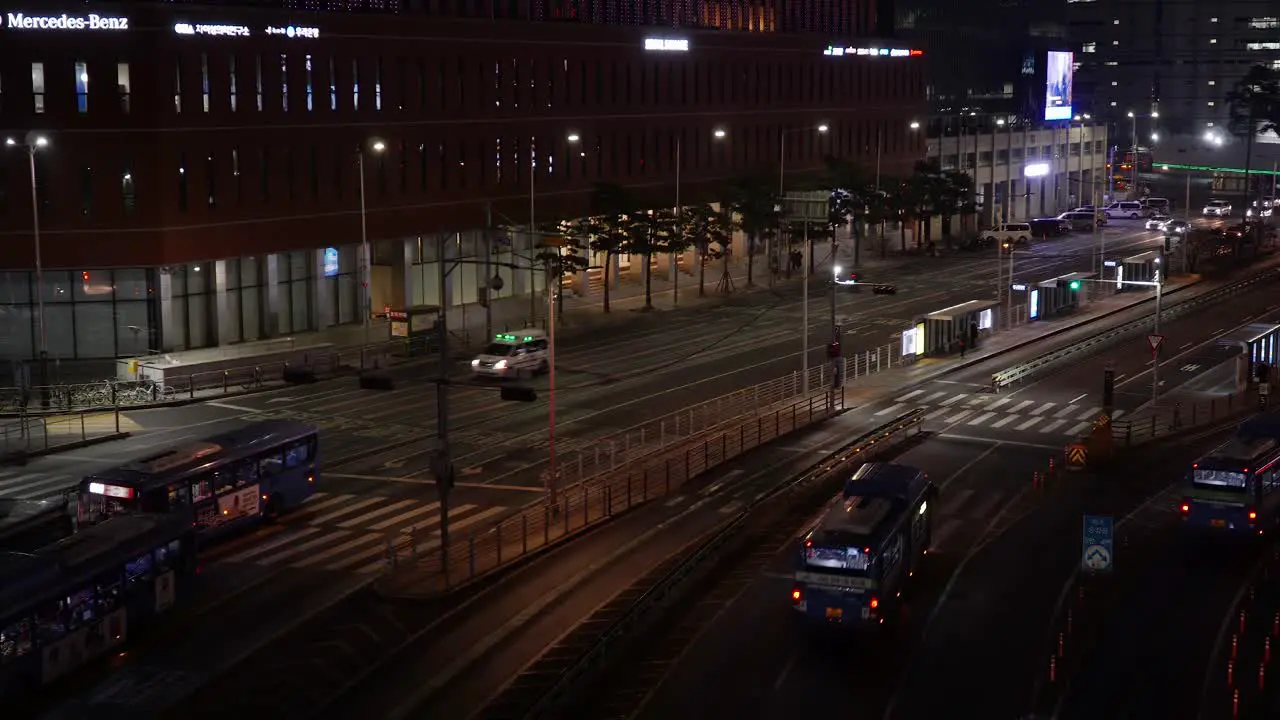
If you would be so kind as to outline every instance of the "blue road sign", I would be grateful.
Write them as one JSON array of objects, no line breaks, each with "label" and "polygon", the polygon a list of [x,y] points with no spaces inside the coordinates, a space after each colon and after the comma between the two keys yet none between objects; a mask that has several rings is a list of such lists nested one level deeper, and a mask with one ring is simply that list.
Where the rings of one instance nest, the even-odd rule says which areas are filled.
[{"label": "blue road sign", "polygon": [[1113,567],[1114,533],[1114,522],[1112,516],[1097,516],[1085,515],[1083,519],[1082,548],[1082,566],[1084,570],[1093,572],[1108,571]]}]

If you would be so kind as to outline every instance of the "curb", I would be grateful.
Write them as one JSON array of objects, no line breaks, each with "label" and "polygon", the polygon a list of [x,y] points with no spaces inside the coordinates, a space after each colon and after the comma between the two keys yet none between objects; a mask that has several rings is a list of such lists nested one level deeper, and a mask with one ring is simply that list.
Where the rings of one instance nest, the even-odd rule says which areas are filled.
[{"label": "curb", "polygon": [[125,439],[131,436],[131,432],[119,432],[106,434],[72,442],[34,450],[16,451],[0,456],[0,465],[25,465],[30,459],[48,456],[112,441]]}]

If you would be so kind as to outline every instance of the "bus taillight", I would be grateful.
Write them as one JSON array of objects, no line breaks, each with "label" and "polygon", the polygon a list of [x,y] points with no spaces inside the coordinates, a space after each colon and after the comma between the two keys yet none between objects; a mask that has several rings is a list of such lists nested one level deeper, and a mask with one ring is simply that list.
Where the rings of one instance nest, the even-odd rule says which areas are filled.
[{"label": "bus taillight", "polygon": [[879,599],[872,597],[869,604],[870,609],[874,610],[878,608],[879,604]]},{"label": "bus taillight", "polygon": [[1250,510],[1248,513],[1248,518],[1250,522],[1256,521],[1258,513],[1254,510]]},{"label": "bus taillight", "polygon": [[798,604],[802,599],[802,591],[798,588],[794,588],[791,594],[793,604]]},{"label": "bus taillight", "polygon": [[307,482],[309,483],[313,483],[314,481],[314,475],[309,474],[307,477]]},{"label": "bus taillight", "polygon": [[1183,502],[1180,507],[1181,513],[1185,515],[1189,514],[1190,510],[1190,506],[1188,502]]}]

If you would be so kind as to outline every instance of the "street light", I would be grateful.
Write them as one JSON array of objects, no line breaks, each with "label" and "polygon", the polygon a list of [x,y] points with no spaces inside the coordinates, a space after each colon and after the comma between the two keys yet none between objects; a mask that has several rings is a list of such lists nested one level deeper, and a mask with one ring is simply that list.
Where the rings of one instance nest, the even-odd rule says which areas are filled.
[{"label": "street light", "polygon": [[[808,384],[809,367],[808,356],[808,270],[809,263],[808,232],[808,218],[804,217],[805,238],[803,242],[804,248],[804,257],[802,261],[803,308],[802,327],[802,391],[807,395],[809,389]],[[807,131],[811,129],[807,127],[781,129],[779,134],[780,144],[779,154],[780,172],[779,177],[778,210],[782,209],[784,200],[786,147],[786,138],[788,134]],[[772,287],[774,280],[774,266],[772,248],[768,248],[767,253],[769,261],[769,283]],[[830,127],[824,123],[811,128],[820,134],[826,134]],[[833,283],[832,292],[834,298],[835,287]],[[834,245],[834,233],[831,239]],[[834,264],[835,257],[833,253],[832,260]]]},{"label": "street light", "polygon": [[[547,282],[548,324],[548,446],[549,456],[548,473],[546,483],[548,508],[558,508],[556,493],[558,482],[556,459],[556,424],[555,405],[556,369],[555,306],[557,291],[553,291],[551,284]],[[559,237],[543,238],[542,245],[547,248],[555,248],[557,255],[553,270],[561,280],[563,276],[562,256],[565,240]],[[558,291],[559,283],[558,279],[556,288]]]},{"label": "street light", "polygon": [[[40,133],[33,131],[27,133],[22,143],[11,137],[5,139],[6,147],[22,147],[27,153],[28,157],[32,210],[32,224],[36,285],[38,338],[39,384],[42,388],[48,386],[48,365],[47,334],[43,298],[44,291],[40,228],[39,223],[39,207],[35,156],[36,150],[46,148],[49,144],[48,138]],[[47,391],[42,391],[42,404],[47,406]]]},{"label": "street light", "polygon": [[[365,183],[365,146],[361,145],[358,154],[359,194],[360,206],[361,240],[363,257],[362,261],[361,278],[363,289],[365,340],[366,344],[370,342],[372,308],[371,285],[371,271],[372,259],[367,230],[367,207]],[[373,138],[365,142],[371,152],[380,155],[387,147],[381,139]]]},{"label": "street light", "polygon": [[[681,233],[682,240],[683,226],[680,221],[682,217],[681,188],[682,164],[682,134],[678,133],[675,137],[675,215],[677,222],[677,232]],[[675,258],[672,254],[673,306],[678,305],[678,281],[679,271],[678,262],[674,262]],[[715,128],[712,133],[713,140],[723,140],[726,136],[726,131],[720,128]]]},{"label": "street light", "polygon": [[912,121],[908,127],[912,130],[918,130],[920,127],[920,123],[917,121]]}]

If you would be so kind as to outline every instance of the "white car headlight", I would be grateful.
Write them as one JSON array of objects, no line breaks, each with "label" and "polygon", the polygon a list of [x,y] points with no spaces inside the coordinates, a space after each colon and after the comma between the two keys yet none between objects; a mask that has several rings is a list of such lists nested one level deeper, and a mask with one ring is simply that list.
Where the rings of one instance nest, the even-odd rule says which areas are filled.
[{"label": "white car headlight", "polygon": [[473,367],[477,367],[481,364],[479,359],[473,359],[471,362],[471,366]]},{"label": "white car headlight", "polygon": [[506,360],[501,360],[494,364],[494,368],[500,370],[506,369],[507,365],[508,364]]}]

